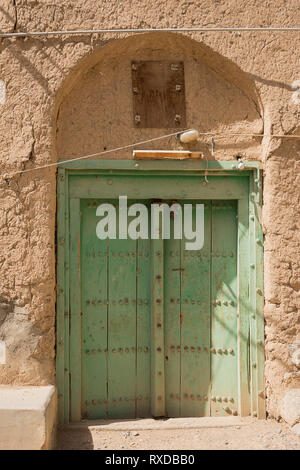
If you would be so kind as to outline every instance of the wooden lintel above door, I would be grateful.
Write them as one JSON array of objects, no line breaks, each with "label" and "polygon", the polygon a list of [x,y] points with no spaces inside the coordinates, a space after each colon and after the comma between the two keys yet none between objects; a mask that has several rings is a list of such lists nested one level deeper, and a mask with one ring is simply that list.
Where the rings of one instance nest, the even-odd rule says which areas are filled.
[{"label": "wooden lintel above door", "polygon": [[202,152],[189,151],[183,150],[133,150],[133,157],[136,159],[175,159],[179,160],[186,159],[202,159],[204,156]]}]

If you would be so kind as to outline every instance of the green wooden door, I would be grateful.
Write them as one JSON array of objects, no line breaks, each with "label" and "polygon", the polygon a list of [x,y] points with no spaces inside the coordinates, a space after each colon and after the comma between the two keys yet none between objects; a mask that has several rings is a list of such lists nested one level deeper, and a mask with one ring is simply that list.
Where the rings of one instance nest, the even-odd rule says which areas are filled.
[{"label": "green wooden door", "polygon": [[[224,416],[237,413],[238,382],[237,349],[237,236],[236,201],[222,202],[202,201],[205,207],[205,244],[201,250],[185,250],[186,239],[174,239],[171,218],[171,238],[167,240],[116,239],[102,240],[96,237],[96,209],[102,202],[111,202],[115,207],[118,216],[118,205],[116,200],[105,201],[82,199],[81,204],[81,294],[82,327],[81,376],[82,416],[92,418],[144,417],[152,414],[171,416]],[[151,287],[157,278],[161,278],[160,292],[153,290],[151,304]],[[151,332],[151,318],[159,315],[154,322]],[[130,206],[135,201],[127,201]],[[156,271],[152,274],[154,264]]]},{"label": "green wooden door", "polygon": [[224,416],[237,413],[238,405],[237,324],[237,232],[236,201],[219,202],[203,201],[205,205],[205,246],[199,251],[185,251],[185,240],[165,240],[165,362],[166,388],[166,416]]},{"label": "green wooden door", "polygon": [[[97,206],[105,201],[99,200],[81,200],[81,253],[82,327],[82,382],[82,416],[92,418],[112,418],[146,416],[150,415],[150,245],[150,240],[113,239],[101,240],[96,237],[95,225],[97,220],[95,216]],[[114,205],[118,214],[117,202],[112,200],[106,201]]]},{"label": "green wooden door", "polygon": [[[263,240],[260,222],[261,204],[261,175],[259,170],[238,172],[232,169],[232,162],[209,162],[208,167],[202,162],[166,162],[98,161],[64,163],[58,174],[57,291],[57,374],[59,422],[79,421],[82,417],[97,418],[127,418],[153,416],[213,416],[242,415],[265,416],[263,326]],[[204,203],[205,225],[204,247],[197,251],[185,251],[185,239],[178,240],[173,235],[171,218],[171,239],[165,240],[99,239],[96,235],[96,208],[103,202],[118,203],[119,194],[127,194],[129,207],[135,201],[149,205],[159,196],[162,202]]]},{"label": "green wooden door", "polygon": [[205,228],[204,247],[199,251],[189,251],[185,250],[186,239],[165,241],[165,272],[166,286],[165,307],[166,381],[166,415],[171,416],[208,416],[210,412],[208,397],[210,388],[210,266],[211,228],[211,202],[205,201]]}]

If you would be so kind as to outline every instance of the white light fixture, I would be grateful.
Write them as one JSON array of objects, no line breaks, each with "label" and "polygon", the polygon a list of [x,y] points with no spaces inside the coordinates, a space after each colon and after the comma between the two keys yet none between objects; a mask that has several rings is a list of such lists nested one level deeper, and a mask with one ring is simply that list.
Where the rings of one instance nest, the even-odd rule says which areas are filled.
[{"label": "white light fixture", "polygon": [[179,138],[182,143],[189,143],[195,141],[199,138],[199,133],[197,130],[193,129],[190,130],[182,133]]}]

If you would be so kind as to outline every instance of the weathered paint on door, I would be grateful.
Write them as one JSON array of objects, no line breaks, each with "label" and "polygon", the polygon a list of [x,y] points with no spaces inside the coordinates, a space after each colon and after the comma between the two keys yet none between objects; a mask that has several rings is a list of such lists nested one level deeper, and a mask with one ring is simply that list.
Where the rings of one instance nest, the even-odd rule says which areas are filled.
[{"label": "weathered paint on door", "polygon": [[[185,249],[186,239],[176,240],[172,238],[173,230],[171,226],[171,239],[162,241],[140,240],[99,240],[96,235],[96,209],[103,201],[112,203],[118,212],[117,201],[85,200],[81,201],[81,240],[80,257],[81,261],[82,361],[82,416],[92,418],[142,417],[151,415],[151,398],[165,404],[165,409],[158,414],[169,416],[223,416],[237,412],[237,302],[237,234],[236,201],[218,202],[205,201],[205,245],[201,250],[189,251]],[[158,254],[164,261],[163,274],[163,292],[151,302],[151,259]],[[164,385],[151,392],[151,355],[156,355],[164,364]],[[151,309],[158,309],[158,303],[162,303],[163,324],[161,319],[154,324],[154,337],[163,335],[164,349],[157,338],[151,349]],[[161,243],[160,253],[153,247],[154,243]],[[136,201],[128,201],[129,205]]]},{"label": "weathered paint on door", "polygon": [[237,236],[236,201],[205,201],[205,243],[203,249],[198,251],[188,251],[184,249],[186,239],[165,241],[165,328],[166,414],[170,416],[222,416],[238,413],[237,350]]},{"label": "weathered paint on door", "polygon": [[[131,162],[85,162],[99,168],[94,170],[71,169],[73,164],[65,163],[71,168],[59,170],[58,257],[57,377],[60,422],[77,421],[83,417],[96,418],[112,418],[153,416],[191,416],[264,415],[263,373],[262,258],[262,234],[259,222],[260,206],[260,190],[251,173],[231,172],[222,176],[208,169],[198,170],[198,162],[142,162],[137,172]],[[128,194],[128,204],[137,201],[149,204],[158,196],[165,202],[196,202],[205,204],[205,245],[200,251],[185,251],[185,240],[110,240],[101,241],[96,236],[96,207],[104,201],[117,203],[119,194]],[[204,174],[209,174],[209,184],[205,185]]]},{"label": "weathered paint on door", "polygon": [[[81,204],[81,255],[82,325],[82,415],[91,418],[111,418],[145,416],[150,415],[150,261],[150,240],[111,240],[100,240],[96,235],[96,223],[100,220],[96,216],[96,207],[105,201],[95,201],[83,200]],[[114,205],[118,211],[117,201],[109,200]]]}]

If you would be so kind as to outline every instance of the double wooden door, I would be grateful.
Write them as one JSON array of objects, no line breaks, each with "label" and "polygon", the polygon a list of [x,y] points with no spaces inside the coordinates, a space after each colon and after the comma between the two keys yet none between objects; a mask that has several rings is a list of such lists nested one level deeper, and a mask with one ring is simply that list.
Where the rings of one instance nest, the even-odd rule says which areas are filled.
[{"label": "double wooden door", "polygon": [[[101,240],[96,236],[97,208],[102,203],[111,203],[115,208],[118,217],[118,200],[82,199],[80,203],[80,278],[81,300],[81,365],[81,416],[89,418],[120,418],[156,416],[221,416],[236,415],[238,411],[237,294],[237,202],[233,200],[176,201],[177,203],[204,204],[204,247],[199,250],[186,250],[186,239],[174,239],[174,221],[171,217],[170,239],[109,239]],[[149,227],[152,223],[150,206],[153,200],[142,201],[149,210]],[[128,200],[128,206],[137,201]],[[173,201],[163,200],[169,205]]]}]

